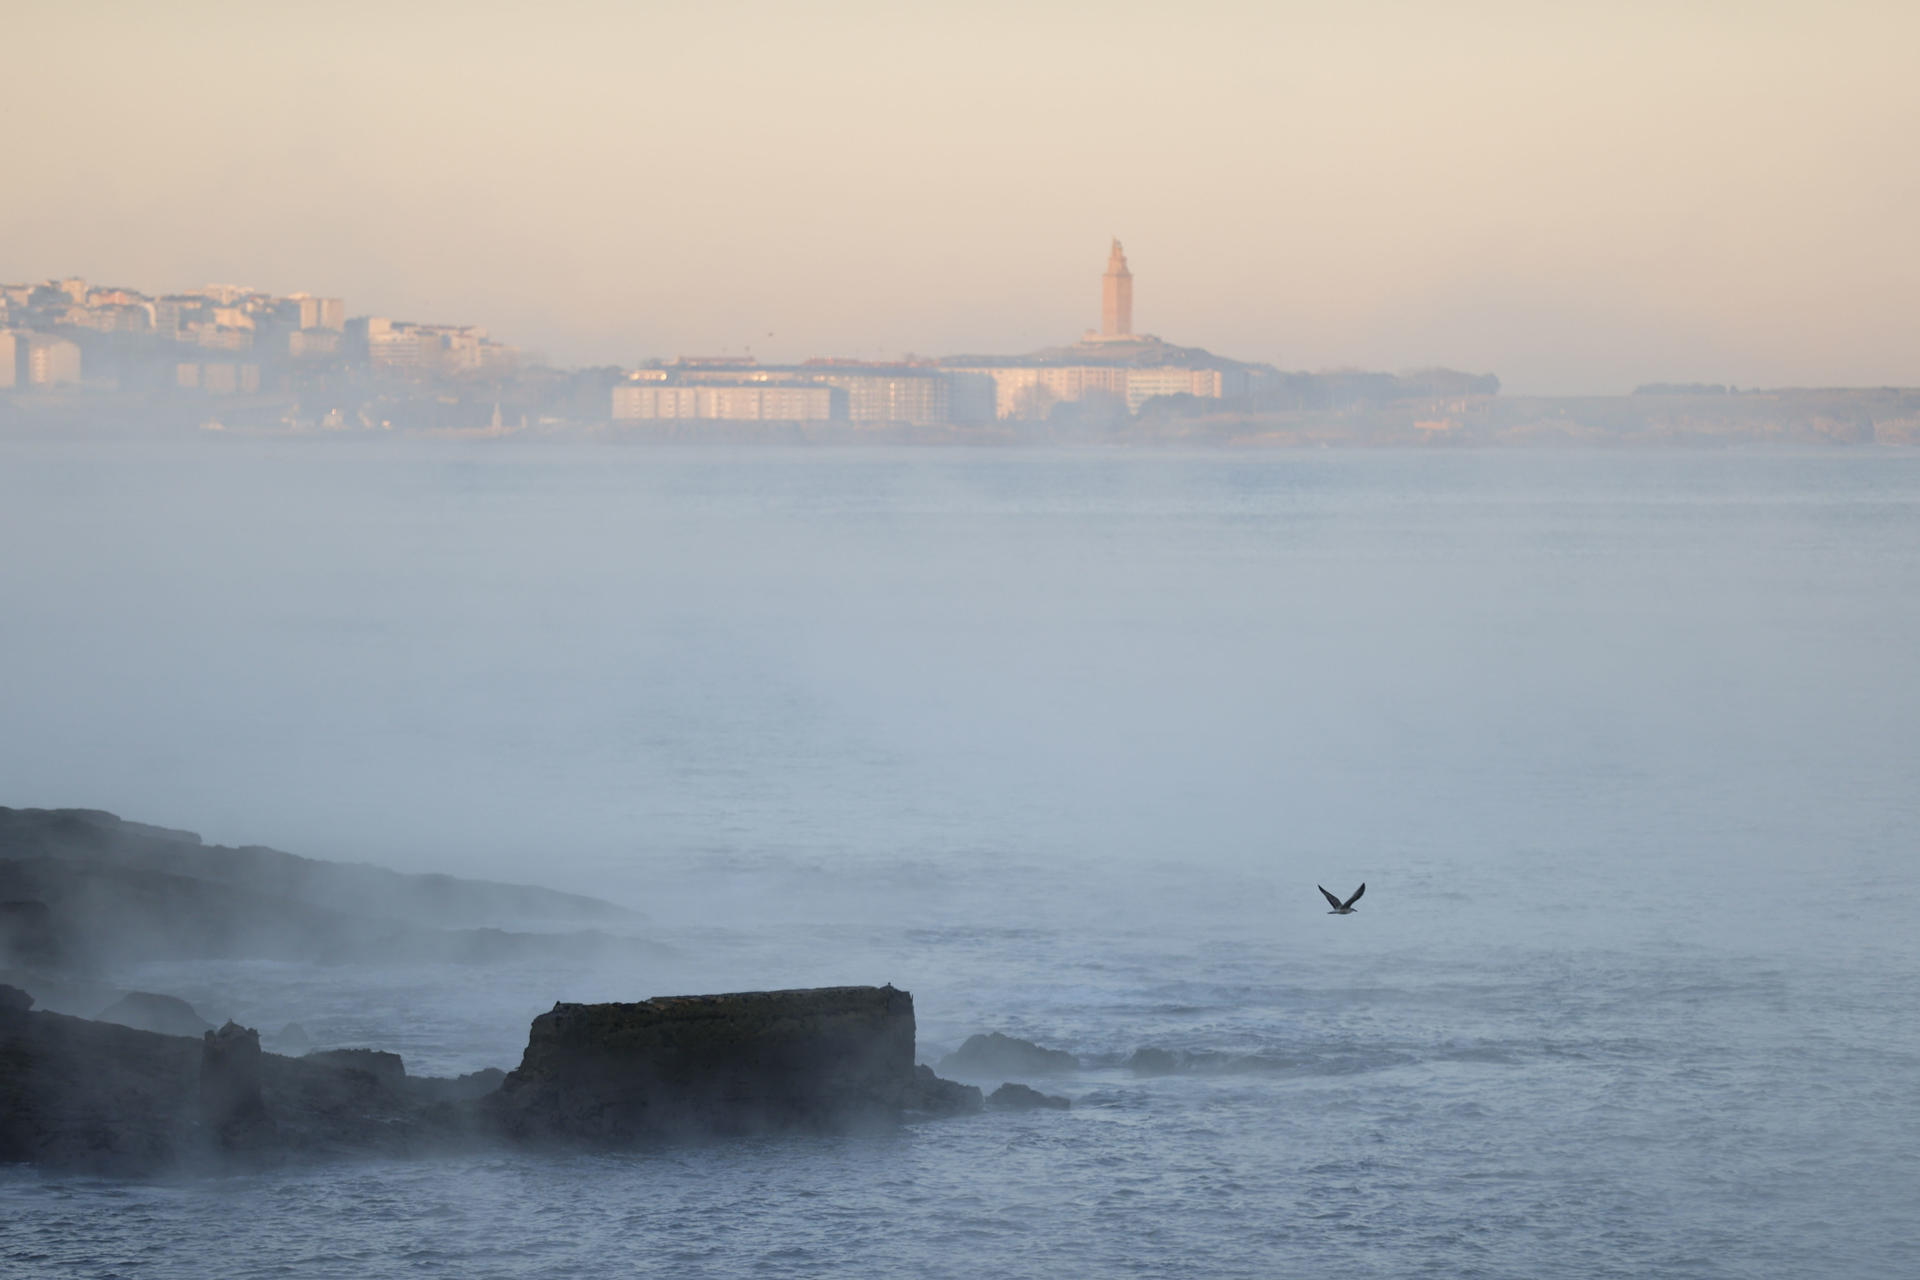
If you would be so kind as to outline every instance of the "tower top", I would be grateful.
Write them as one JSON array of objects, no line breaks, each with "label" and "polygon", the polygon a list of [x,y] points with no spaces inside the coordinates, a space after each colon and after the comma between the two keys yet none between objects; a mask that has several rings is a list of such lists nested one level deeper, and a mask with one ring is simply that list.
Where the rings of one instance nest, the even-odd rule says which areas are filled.
[{"label": "tower top", "polygon": [[1103,339],[1114,339],[1130,336],[1132,332],[1132,280],[1120,241],[1115,237],[1112,242],[1109,260],[1103,279],[1102,300],[1102,321],[1098,336]]}]

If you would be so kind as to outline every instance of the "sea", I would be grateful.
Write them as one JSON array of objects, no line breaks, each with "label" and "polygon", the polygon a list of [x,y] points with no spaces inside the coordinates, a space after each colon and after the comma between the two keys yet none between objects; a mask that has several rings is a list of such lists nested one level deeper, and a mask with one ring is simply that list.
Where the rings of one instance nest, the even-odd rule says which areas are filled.
[{"label": "sea", "polygon": [[[557,1001],[886,981],[913,993],[923,1061],[992,1030],[1079,1055],[1079,1072],[1031,1080],[1072,1109],[924,1122],[883,1137],[741,1140],[624,1154],[471,1156],[139,1183],[0,1169],[0,1275],[30,1277],[1915,1277],[1920,1261],[1920,453],[1893,451],[1273,451],[634,448],[584,442],[204,438],[172,442],[12,439],[0,448],[0,804],[94,807],[232,844],[550,886],[620,902],[659,952],[618,965],[149,964],[113,977],[269,1031],[296,1021],[319,1043],[395,1049],[415,1075],[515,1066],[531,1018]],[[1142,1047],[1175,1055],[1172,1075],[1132,1069]],[[1343,897],[1366,884],[1354,914],[1330,916],[1319,885]]]}]

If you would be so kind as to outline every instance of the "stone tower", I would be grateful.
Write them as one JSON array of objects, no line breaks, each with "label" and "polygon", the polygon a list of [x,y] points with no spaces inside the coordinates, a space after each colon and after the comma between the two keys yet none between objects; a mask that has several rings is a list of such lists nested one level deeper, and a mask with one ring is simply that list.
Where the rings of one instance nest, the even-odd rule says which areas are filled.
[{"label": "stone tower", "polygon": [[1103,280],[1102,316],[1100,334],[1104,338],[1124,337],[1132,334],[1132,279],[1121,244],[1116,237],[1112,242],[1109,260]]}]

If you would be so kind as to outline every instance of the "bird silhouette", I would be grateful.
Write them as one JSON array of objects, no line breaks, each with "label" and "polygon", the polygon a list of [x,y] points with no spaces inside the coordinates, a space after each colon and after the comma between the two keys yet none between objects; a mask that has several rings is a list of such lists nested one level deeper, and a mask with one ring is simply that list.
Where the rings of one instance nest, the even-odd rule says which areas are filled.
[{"label": "bird silhouette", "polygon": [[1354,913],[1354,905],[1365,892],[1366,886],[1364,881],[1355,892],[1344,902],[1322,886],[1317,886],[1332,908],[1329,914],[1337,914],[1342,915]]}]

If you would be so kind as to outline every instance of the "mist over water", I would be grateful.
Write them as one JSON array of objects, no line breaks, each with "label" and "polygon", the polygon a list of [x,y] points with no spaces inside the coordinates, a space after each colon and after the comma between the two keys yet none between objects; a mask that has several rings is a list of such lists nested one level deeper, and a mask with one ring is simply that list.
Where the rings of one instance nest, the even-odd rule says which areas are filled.
[{"label": "mist over water", "polygon": [[[205,1275],[209,1240],[234,1250],[230,1272],[536,1274],[1899,1275],[1920,1261],[1904,1227],[1920,1130],[1920,679],[1920,462],[1892,454],[1329,454],[1270,457],[905,451],[744,453],[220,441],[153,451],[10,442],[0,455],[0,804],[94,806],[234,844],[545,884],[633,905],[672,954],[647,971],[175,965],[126,976],[258,1026],[298,1020],[323,1039],[397,1049],[421,1073],[514,1064],[530,1017],[556,1000],[884,980],[914,991],[924,1058],[994,1028],[1082,1055],[1071,1114],[953,1121],[885,1142],[793,1141],[624,1158],[379,1166],[153,1189],[5,1174],[0,1259]],[[1196,1054],[1206,1070],[1147,1080],[1121,1066],[1142,1045]],[[1329,919],[1314,884],[1346,894],[1367,881],[1357,915]]]}]

